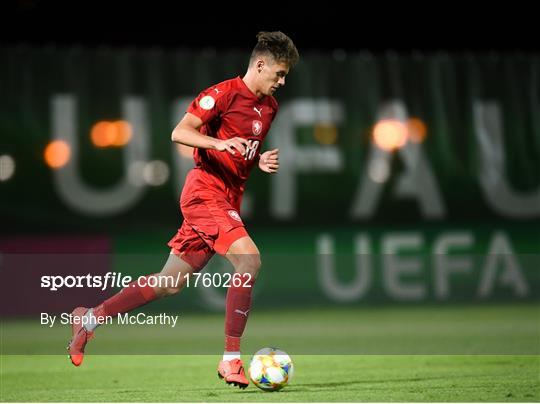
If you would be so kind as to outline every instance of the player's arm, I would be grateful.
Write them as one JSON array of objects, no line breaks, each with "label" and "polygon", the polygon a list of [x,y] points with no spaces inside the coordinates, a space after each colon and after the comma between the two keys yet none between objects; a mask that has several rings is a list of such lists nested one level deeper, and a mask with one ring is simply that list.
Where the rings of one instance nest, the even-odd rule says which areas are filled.
[{"label": "player's arm", "polygon": [[236,154],[236,150],[243,155],[245,154],[248,143],[246,139],[237,137],[230,139],[222,140],[201,134],[198,129],[203,125],[203,121],[195,115],[188,112],[178,124],[173,131],[171,137],[172,141],[178,143],[193,147],[222,151],[226,150],[232,154]]}]

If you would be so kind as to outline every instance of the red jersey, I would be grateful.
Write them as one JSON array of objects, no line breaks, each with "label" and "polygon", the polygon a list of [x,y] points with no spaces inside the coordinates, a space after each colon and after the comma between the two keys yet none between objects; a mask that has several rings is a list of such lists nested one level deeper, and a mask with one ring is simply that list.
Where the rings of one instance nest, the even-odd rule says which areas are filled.
[{"label": "red jersey", "polygon": [[197,167],[206,171],[221,179],[226,187],[233,190],[242,192],[246,181],[251,170],[257,161],[263,142],[278,111],[278,104],[273,96],[266,96],[260,99],[252,93],[240,77],[237,77],[220,83],[201,92],[198,96],[189,106],[187,111],[199,117],[203,122],[200,132],[206,135],[222,140],[239,137],[249,140],[249,146],[244,157],[238,152],[234,155],[227,151],[219,151],[210,149],[194,148],[194,159]]}]

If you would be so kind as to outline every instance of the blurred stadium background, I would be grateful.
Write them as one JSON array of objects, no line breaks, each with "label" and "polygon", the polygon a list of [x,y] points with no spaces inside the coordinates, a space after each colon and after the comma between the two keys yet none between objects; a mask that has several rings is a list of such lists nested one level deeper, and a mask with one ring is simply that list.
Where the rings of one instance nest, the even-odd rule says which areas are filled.
[{"label": "blurred stadium background", "polygon": [[[538,322],[540,226],[540,55],[529,47],[531,35],[516,38],[475,26],[472,17],[459,19],[462,36],[440,36],[449,26],[434,20],[423,20],[427,34],[404,29],[385,35],[368,24],[358,26],[342,12],[328,11],[324,21],[342,21],[336,29],[316,24],[323,16],[298,22],[293,15],[281,23],[266,16],[248,23],[224,25],[217,11],[200,23],[179,21],[163,14],[149,26],[140,23],[144,10],[135,4],[137,18],[129,27],[115,24],[122,2],[100,9],[95,5],[81,4],[78,11],[65,2],[12,1],[11,19],[4,28],[0,53],[0,260],[3,319],[35,318],[41,311],[68,312],[77,304],[93,305],[112,292],[88,289],[51,292],[39,287],[39,277],[44,274],[102,274],[110,270],[133,276],[159,271],[168,253],[166,243],[182,222],[177,202],[185,175],[192,165],[191,149],[171,144],[170,134],[191,99],[205,87],[243,73],[258,30],[282,29],[296,41],[302,58],[277,96],[281,108],[265,146],[281,148],[281,173],[271,177],[255,170],[249,182],[241,215],[263,254],[263,268],[255,296],[256,309],[309,309],[326,313],[325,319],[353,312],[339,324],[350,323],[357,310],[404,308],[387,317],[388,323],[425,309],[424,317],[435,322],[443,311],[451,307],[450,322],[474,312],[474,321],[490,323],[501,306],[500,327],[521,329],[522,345],[495,345],[485,353],[538,353]],[[147,310],[220,313],[223,309],[223,290],[193,287],[178,297],[150,305]],[[222,260],[214,259],[207,272],[229,270]],[[449,353],[474,353],[475,348],[459,350],[459,344],[442,351]],[[12,353],[25,352],[18,344],[15,337]],[[417,352],[405,343],[404,354]],[[485,337],[493,329],[488,327],[477,336]],[[385,349],[374,347],[366,351],[382,353]],[[25,284],[23,292],[12,286]],[[14,326],[12,337],[22,332]]]}]

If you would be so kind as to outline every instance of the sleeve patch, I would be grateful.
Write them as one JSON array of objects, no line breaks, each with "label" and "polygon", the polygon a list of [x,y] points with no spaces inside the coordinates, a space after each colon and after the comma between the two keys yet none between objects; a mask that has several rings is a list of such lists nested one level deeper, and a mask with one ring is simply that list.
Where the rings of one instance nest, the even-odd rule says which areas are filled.
[{"label": "sleeve patch", "polygon": [[207,95],[207,96],[202,97],[199,102],[199,106],[203,109],[205,110],[209,110],[213,108],[215,104],[215,99],[211,96]]}]

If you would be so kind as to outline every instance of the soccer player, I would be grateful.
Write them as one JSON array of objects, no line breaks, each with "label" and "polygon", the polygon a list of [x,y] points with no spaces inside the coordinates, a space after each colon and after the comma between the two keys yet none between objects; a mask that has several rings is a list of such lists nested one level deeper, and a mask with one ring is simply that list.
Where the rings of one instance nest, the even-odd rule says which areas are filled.
[{"label": "soccer player", "polygon": [[[177,233],[169,242],[171,253],[161,272],[147,277],[157,277],[159,287],[151,287],[138,280],[94,308],[77,307],[72,313],[74,317],[83,318],[79,323],[73,322],[71,339],[68,349],[72,363],[78,367],[82,362],[86,344],[103,318],[127,312],[160,298],[178,293],[184,285],[186,276],[202,270],[216,252],[230,261],[240,282],[232,282],[227,291],[225,319],[225,348],[223,359],[218,366],[218,376],[230,384],[245,388],[248,383],[240,356],[240,341],[244,331],[251,306],[252,288],[261,264],[259,250],[246,231],[240,215],[240,207],[246,179],[256,163],[263,172],[274,173],[279,169],[278,148],[261,153],[262,144],[278,111],[278,105],[273,93],[285,83],[285,77],[298,60],[299,54],[292,40],[280,31],[274,32],[260,32],[250,58],[246,74],[220,83],[202,91],[189,106],[185,115],[172,132],[172,141],[194,147],[195,168],[188,173],[180,200],[183,222]],[[160,279],[180,279],[179,283],[161,285]]]}]

